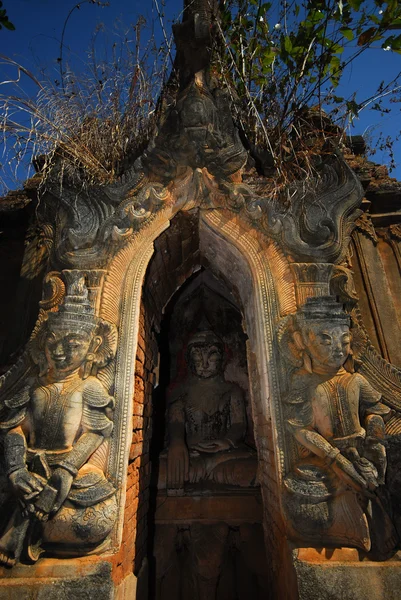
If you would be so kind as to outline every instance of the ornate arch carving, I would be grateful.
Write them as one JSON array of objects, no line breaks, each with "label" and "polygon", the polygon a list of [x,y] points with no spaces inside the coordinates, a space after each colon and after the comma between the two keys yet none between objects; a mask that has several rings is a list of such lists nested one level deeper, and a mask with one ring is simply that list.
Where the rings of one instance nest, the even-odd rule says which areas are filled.
[{"label": "ornate arch carving", "polygon": [[[280,461],[284,460],[283,442],[280,436],[281,427],[275,424],[281,413],[279,384],[280,376],[274,349],[275,328],[280,318],[296,310],[295,288],[288,260],[274,241],[267,242],[238,215],[233,216],[227,209],[217,210],[200,210],[201,241],[207,234],[219,237],[216,253],[225,245],[236,255],[234,269],[238,267],[241,274],[245,268],[252,287],[250,296],[242,299],[252,342],[252,351],[257,357],[257,368],[260,375],[259,387],[262,391],[262,404],[254,407],[255,414],[262,414],[264,419],[273,420],[275,436],[278,441]],[[109,365],[109,378],[114,380],[114,390],[116,401],[114,420],[114,440],[111,444],[108,471],[119,484],[119,504],[121,513],[113,541],[116,548],[122,535],[123,511],[125,491],[124,483],[128,461],[130,422],[134,399],[134,371],[142,285],[153,250],[155,240],[168,227],[175,213],[174,209],[166,208],[158,213],[138,234],[131,238],[110,262],[105,279],[100,306],[100,316],[116,325],[119,331],[119,339],[115,365]],[[207,257],[213,268],[220,269],[218,257],[209,252]]]}]

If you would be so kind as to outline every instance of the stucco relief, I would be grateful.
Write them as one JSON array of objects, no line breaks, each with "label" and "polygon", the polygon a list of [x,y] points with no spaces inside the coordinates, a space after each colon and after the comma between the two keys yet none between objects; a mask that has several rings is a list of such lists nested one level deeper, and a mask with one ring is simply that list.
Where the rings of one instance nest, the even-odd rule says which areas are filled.
[{"label": "stucco relief", "polygon": [[[290,442],[287,410],[296,409],[281,391],[276,382],[282,377],[280,361],[275,362],[273,331],[280,317],[293,311],[311,295],[321,299],[332,289],[342,295],[342,301],[349,301],[349,310],[355,305],[351,274],[343,267],[325,263],[291,263],[277,241],[267,239],[249,225],[249,221],[236,212],[234,221],[229,209],[206,209],[204,220],[230,244],[235,245],[250,266],[250,277],[260,296],[244,301],[250,325],[249,330],[254,340],[259,336],[260,342],[253,342],[258,355],[259,369],[265,382],[262,386],[262,403],[265,395],[264,386],[269,386],[270,405],[261,409],[273,419],[277,437],[277,464],[279,480],[284,477],[284,489],[295,498],[300,491],[298,478],[317,478],[316,471],[305,472],[293,460],[294,445],[302,445],[296,436],[301,434],[294,430]],[[174,213],[174,206],[168,206],[158,212],[156,217],[144,222],[138,232],[128,235],[119,251],[111,257],[107,272],[86,271],[83,288],[90,288],[93,323],[101,323],[95,316],[95,304],[97,314],[121,327],[122,335],[118,348],[118,359],[116,365],[112,360],[117,346],[114,332],[113,350],[97,365],[98,373],[92,355],[96,355],[100,349],[89,350],[92,340],[101,334],[90,331],[88,351],[73,379],[78,385],[72,392],[84,397],[86,386],[94,379],[100,387],[99,397],[108,393],[104,390],[114,384],[118,407],[112,420],[116,423],[112,437],[109,457],[103,456],[103,472],[109,485],[110,497],[103,500],[111,505],[102,509],[102,500],[84,509],[98,516],[103,524],[101,534],[90,533],[81,549],[82,553],[102,548],[99,536],[107,541],[109,532],[114,522],[119,522],[118,531],[122,528],[124,492],[125,463],[129,441],[129,418],[132,399],[133,377],[127,365],[135,350],[140,291],[147,264],[152,252],[153,241],[168,224]],[[372,534],[368,507],[375,505],[376,514],[380,503],[367,498],[370,494],[378,497],[378,492],[367,488],[377,485],[382,490],[385,470],[383,455],[381,466],[370,459],[365,446],[359,455],[363,466],[364,460],[371,462],[370,474],[361,475],[350,459],[346,457],[355,471],[357,481],[353,489],[346,489],[342,479],[330,467],[319,482],[320,487],[326,489],[325,508],[320,514],[319,523],[312,532],[308,524],[302,530],[302,518],[291,517],[297,525],[296,539],[313,544],[323,542],[356,545],[366,550],[371,544]],[[43,330],[48,329],[53,320],[67,323],[69,290],[68,275],[66,270],[61,277],[50,271],[43,285],[50,290],[42,302],[42,316],[36,331],[32,348],[37,344],[36,359],[39,369],[49,364],[51,357],[45,346],[37,346]],[[71,494],[70,490],[61,505],[48,509],[48,521],[42,521],[36,516],[44,543],[57,554],[59,548],[72,544],[71,533],[80,511],[71,514],[63,523],[63,529],[58,528],[59,539],[53,541],[43,532],[52,530],[52,523],[57,524],[57,514],[70,510]],[[363,404],[368,381],[362,385],[363,375],[340,372],[327,384],[344,391],[348,387],[350,378],[358,379],[358,401]],[[41,385],[53,400],[56,393],[54,386],[68,384],[61,376],[58,382],[47,380],[47,374],[41,376]],[[19,386],[25,390],[27,406],[31,405],[36,384],[21,379]],[[305,372],[307,393],[309,394],[315,375],[312,368],[312,373]],[[52,469],[47,474],[48,488],[56,490]],[[18,549],[9,552],[11,563],[18,558]],[[368,427],[357,410],[360,426],[368,432]],[[356,357],[360,357],[362,351],[357,339]],[[348,515],[347,525],[342,521],[341,510]],[[369,367],[369,362],[362,361],[360,372]],[[367,378],[374,389],[375,373]],[[392,536],[390,523],[386,531],[391,544]],[[361,483],[362,476],[371,477],[370,483]],[[365,497],[365,505],[358,500],[358,493]],[[258,344],[267,344],[268,350],[262,351]],[[18,540],[26,541],[28,529]],[[211,261],[219,262],[218,250],[216,257],[210,256]],[[382,423],[374,430],[382,435]],[[88,354],[93,366],[84,368],[88,361]],[[305,508],[298,500],[292,504]],[[92,454],[99,454],[95,448],[91,446]],[[118,545],[119,534],[112,539]],[[29,438],[24,437],[29,452]],[[39,505],[42,489],[37,494]],[[330,312],[325,323],[330,324]],[[108,419],[113,417],[108,407]],[[259,449],[264,445],[256,440]],[[93,287],[91,280],[99,280]],[[70,472],[65,478],[75,477]],[[322,517],[325,509],[327,522]],[[269,373],[264,374],[269,363]],[[296,510],[286,505],[286,510]],[[66,399],[70,395],[67,388]],[[358,484],[362,490],[356,491]]]},{"label": "stucco relief", "polygon": [[112,433],[114,400],[97,377],[97,370],[105,366],[114,356],[117,342],[116,327],[96,317],[94,307],[95,296],[89,299],[84,273],[77,271],[63,271],[65,293],[57,312],[42,313],[41,321],[28,347],[32,365],[30,373],[19,388],[5,386],[2,394],[0,424],[4,455],[4,472],[7,482],[2,490],[3,501],[0,537],[0,563],[12,567],[21,557],[34,562],[44,550],[56,555],[70,555],[87,553],[99,548],[109,534],[115,523],[117,511],[114,484],[105,476],[108,441]]},{"label": "stucco relief", "polygon": [[[175,31],[180,91],[163,113],[158,135],[113,185],[79,187],[56,165],[42,190],[35,223],[26,252],[23,275],[46,271],[37,324],[23,355],[0,382],[0,441],[3,449],[0,465],[0,563],[11,566],[22,560],[35,561],[43,551],[56,557],[108,552],[118,554],[124,527],[136,547],[139,516],[134,510],[133,484],[126,497],[136,392],[135,367],[143,283],[156,241],[179,211],[190,211],[198,217],[200,242],[197,269],[204,265],[230,284],[240,300],[246,334],[249,382],[266,539],[253,521],[226,527],[224,511],[218,524],[210,511],[211,527],[161,525],[157,580],[161,597],[173,597],[170,575],[180,553],[185,570],[191,563],[200,597],[213,598],[227,555],[236,567],[240,554],[250,576],[262,579],[267,566],[261,556],[285,519],[288,528],[273,543],[277,561],[272,570],[282,575],[288,536],[298,546],[353,546],[379,559],[388,557],[399,543],[392,519],[401,537],[399,450],[388,452],[401,432],[401,370],[386,362],[372,346],[361,319],[348,258],[352,229],[376,244],[377,236],[370,218],[360,210],[362,187],[335,147],[323,157],[317,178],[289,186],[280,198],[271,199],[261,177],[254,186],[253,171],[232,117],[227,95],[208,74],[215,4],[196,1],[187,5],[188,17]],[[160,489],[174,504],[186,500],[187,484],[236,486],[238,495],[255,496],[256,453],[244,447],[245,420],[240,389],[222,373],[223,352],[215,333],[202,331],[188,343],[188,374],[169,398],[170,441],[160,475]],[[124,554],[124,576],[132,570],[132,555]],[[241,599],[253,596],[246,579],[242,581]],[[241,583],[241,573],[232,567],[229,580]],[[401,238],[398,224],[391,227],[393,240]]]},{"label": "stucco relief", "polygon": [[316,543],[355,546],[381,557],[387,557],[396,547],[397,537],[390,519],[384,487],[387,463],[385,444],[385,422],[390,416],[390,408],[382,403],[381,396],[360,373],[355,372],[351,347],[350,318],[333,296],[309,298],[281,327],[279,339],[287,359],[294,366],[288,391],[284,398],[287,429],[294,445],[292,462],[284,481],[286,511],[295,539]]},{"label": "stucco relief", "polygon": [[184,207],[224,208],[239,213],[246,223],[268,239],[274,239],[295,261],[340,263],[345,256],[355,220],[361,213],[359,207],[363,193],[358,178],[334,149],[321,164],[319,175],[306,186],[303,182],[291,185],[283,196],[273,201],[268,194],[256,193],[256,186],[242,182],[242,176],[248,157],[232,118],[225,93],[206,79],[201,72],[179,94],[175,104],[168,110],[159,134],[143,154],[134,161],[118,181],[110,185],[88,187],[78,192],[68,177],[55,166],[38,209],[38,223],[48,229],[46,247],[55,268],[78,268],[85,269],[104,268],[119,249],[163,208],[174,207],[175,212]]}]

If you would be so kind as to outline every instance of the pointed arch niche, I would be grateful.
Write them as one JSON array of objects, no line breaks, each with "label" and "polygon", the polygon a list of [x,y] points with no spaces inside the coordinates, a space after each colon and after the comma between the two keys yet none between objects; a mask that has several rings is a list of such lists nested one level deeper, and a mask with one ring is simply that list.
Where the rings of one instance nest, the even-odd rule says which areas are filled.
[{"label": "pointed arch niche", "polygon": [[274,348],[275,328],[280,318],[296,310],[294,285],[289,265],[275,243],[263,237],[250,227],[237,215],[225,210],[192,209],[174,214],[170,207],[158,213],[112,260],[106,276],[100,307],[100,316],[116,324],[119,330],[119,341],[115,369],[115,392],[116,402],[114,440],[111,446],[108,471],[117,479],[120,497],[120,516],[113,540],[115,554],[113,559],[116,584],[133,571],[138,577],[138,599],[149,592],[139,590],[146,586],[149,554],[152,550],[152,516],[149,512],[151,469],[149,454],[152,437],[152,394],[158,378],[159,354],[157,339],[165,308],[176,291],[195,273],[203,269],[222,284],[235,301],[242,314],[242,325],[247,338],[246,348],[249,379],[250,404],[258,459],[258,476],[262,499],[262,509],[269,587],[282,597],[290,596],[295,583],[282,518],[279,489],[284,458],[281,421],[280,390],[280,359]]}]

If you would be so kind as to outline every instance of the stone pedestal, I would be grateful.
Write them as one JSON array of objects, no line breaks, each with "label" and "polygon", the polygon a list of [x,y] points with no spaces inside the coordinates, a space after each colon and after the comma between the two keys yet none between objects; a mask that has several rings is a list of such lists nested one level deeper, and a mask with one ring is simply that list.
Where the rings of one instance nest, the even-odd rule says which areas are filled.
[{"label": "stone pedestal", "polygon": [[359,558],[358,550],[349,548],[329,549],[300,548],[293,551],[293,559],[296,572],[300,600],[355,600],[355,598],[369,598],[369,600],[399,600],[400,596],[401,566],[401,553],[397,553],[392,559],[382,562],[375,562]]},{"label": "stone pedestal", "polygon": [[88,600],[96,598],[96,600],[111,600],[115,597],[114,592],[114,584],[111,577],[112,569],[111,563],[99,557],[92,557],[73,559],[41,559],[34,565],[17,565],[12,569],[0,568],[0,600],[58,600]]},{"label": "stone pedestal", "polygon": [[162,493],[158,493],[155,517],[156,524],[173,523],[177,525],[195,523],[193,522],[210,523],[228,522],[233,525],[238,525],[242,523],[262,524],[262,501],[259,490],[252,490],[248,493],[242,489],[239,495],[212,495],[204,496],[198,495],[175,497],[170,497]]},{"label": "stone pedestal", "polygon": [[268,567],[266,560],[262,522],[262,502],[259,489],[239,489],[227,494],[222,493],[196,494],[178,497],[167,496],[163,492],[158,493],[155,515],[155,532],[153,558],[154,570],[153,579],[154,593],[156,600],[169,600],[175,598],[186,600],[196,597],[221,599],[232,598],[261,600],[268,597],[269,579],[267,575]]}]

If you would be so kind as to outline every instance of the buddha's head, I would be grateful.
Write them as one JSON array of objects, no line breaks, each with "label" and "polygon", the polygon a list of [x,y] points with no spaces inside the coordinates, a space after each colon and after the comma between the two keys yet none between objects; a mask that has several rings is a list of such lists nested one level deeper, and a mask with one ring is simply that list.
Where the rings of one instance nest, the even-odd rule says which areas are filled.
[{"label": "buddha's head", "polygon": [[187,347],[187,362],[193,374],[202,379],[207,379],[215,376],[221,373],[223,367],[224,349],[222,341],[211,331],[202,331],[196,333],[190,340]]},{"label": "buddha's head", "polygon": [[350,321],[349,317],[344,311],[342,306],[332,297],[309,298],[305,304],[298,313],[296,319],[298,327],[293,335],[296,346],[303,356],[304,365],[307,370],[312,372],[331,373],[337,371],[347,360],[351,353],[351,346]]}]

